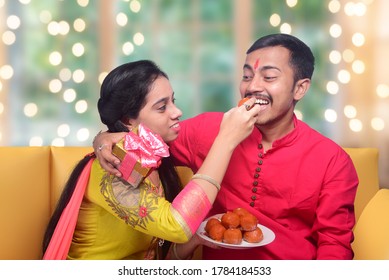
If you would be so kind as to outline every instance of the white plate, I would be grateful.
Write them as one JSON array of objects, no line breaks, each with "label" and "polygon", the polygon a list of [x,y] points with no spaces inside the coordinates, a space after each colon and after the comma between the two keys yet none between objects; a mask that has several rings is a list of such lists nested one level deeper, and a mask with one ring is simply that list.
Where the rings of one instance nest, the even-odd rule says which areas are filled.
[{"label": "white plate", "polygon": [[266,227],[258,223],[258,227],[262,230],[263,236],[263,240],[257,243],[250,243],[243,240],[241,244],[237,245],[233,244],[229,244],[221,242],[216,241],[210,238],[207,234],[205,230],[205,228],[207,221],[211,218],[216,218],[220,220],[220,219],[223,214],[219,214],[212,216],[202,222],[197,231],[196,232],[198,236],[207,241],[215,244],[221,247],[232,249],[245,249],[257,247],[266,245],[274,241],[275,237],[275,233],[273,231]]}]

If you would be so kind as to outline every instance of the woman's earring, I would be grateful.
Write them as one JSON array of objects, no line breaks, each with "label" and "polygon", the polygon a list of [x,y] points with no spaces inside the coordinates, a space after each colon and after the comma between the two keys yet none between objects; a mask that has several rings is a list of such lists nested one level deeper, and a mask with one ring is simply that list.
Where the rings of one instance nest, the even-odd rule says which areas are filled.
[{"label": "woman's earring", "polygon": [[126,126],[129,132],[131,132],[133,130],[133,126],[130,124],[126,124]]}]

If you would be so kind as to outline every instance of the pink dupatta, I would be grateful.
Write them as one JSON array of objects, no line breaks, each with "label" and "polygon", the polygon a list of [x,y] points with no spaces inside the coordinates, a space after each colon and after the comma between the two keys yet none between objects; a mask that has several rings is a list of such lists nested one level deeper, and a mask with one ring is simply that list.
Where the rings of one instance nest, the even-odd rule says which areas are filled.
[{"label": "pink dupatta", "polygon": [[76,224],[81,203],[82,202],[86,187],[88,183],[91,169],[91,166],[93,162],[93,158],[91,158],[86,165],[83,170],[78,179],[77,184],[71,198],[69,202],[62,213],[53,234],[49,244],[43,257],[43,260],[65,260],[67,257],[71,243]]}]

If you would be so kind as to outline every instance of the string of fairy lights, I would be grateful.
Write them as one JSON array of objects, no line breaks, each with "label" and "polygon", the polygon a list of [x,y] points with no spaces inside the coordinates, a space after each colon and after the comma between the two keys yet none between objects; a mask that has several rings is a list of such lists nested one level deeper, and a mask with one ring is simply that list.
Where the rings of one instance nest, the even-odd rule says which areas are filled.
[{"label": "string of fairy lights", "polygon": [[[365,62],[357,57],[352,48],[362,48],[366,42],[365,36],[362,32],[354,31],[351,39],[352,47],[341,50],[330,50],[328,57],[329,62],[335,65],[340,65],[343,61],[346,65],[350,64],[353,72],[358,75],[364,74],[366,69]],[[375,0],[353,1],[345,1],[331,0],[328,4],[328,10],[332,15],[341,14],[340,17],[355,17],[360,18],[365,16],[369,7]],[[337,110],[329,108],[325,110],[324,119],[331,123],[335,123],[338,119],[340,113],[343,113],[345,117],[349,119],[348,125],[350,130],[356,132],[361,132],[363,129],[363,122],[357,118],[358,114],[357,108],[351,104],[346,104],[343,108],[343,112],[337,112]],[[338,95],[340,91],[341,86],[352,83],[352,76],[349,70],[338,67],[337,80],[328,81],[326,87],[327,93],[331,95]],[[270,24],[273,26],[279,26],[282,33],[291,33],[292,29],[291,25],[287,23],[282,23],[281,16],[277,14],[270,15]],[[332,23],[329,28],[328,34],[335,40],[342,36],[343,26],[338,23]],[[382,83],[377,84],[375,92],[378,97],[384,99],[389,97],[389,85]],[[381,117],[377,116],[372,118],[370,124],[372,129],[376,131],[382,131],[385,127],[385,120]],[[298,0],[287,0],[286,4],[292,8],[298,4]],[[297,111],[296,114],[302,119],[302,113]]]},{"label": "string of fairy lights", "polygon": [[[71,80],[75,83],[79,84],[84,82],[86,74],[84,69],[78,69],[71,71],[66,65],[62,65],[63,61],[63,53],[57,50],[53,50],[47,55],[47,59],[50,64],[58,67],[58,77],[50,80],[47,85],[48,92],[55,94],[62,94],[62,100],[66,103],[74,103],[74,111],[81,115],[87,111],[89,103],[87,99],[77,99],[78,92],[73,88],[64,88],[63,84]],[[86,19],[82,18],[77,18],[72,22],[68,22],[64,20],[54,20],[52,13],[48,10],[41,10],[38,16],[40,23],[46,26],[47,36],[66,36],[71,32],[82,33],[88,31],[88,24]],[[6,29],[2,35],[2,43],[11,49],[18,39],[15,32],[17,29],[21,28],[23,19],[16,15],[12,14],[6,16]],[[138,13],[141,9],[141,3],[137,0],[123,0],[123,2],[129,2],[128,11],[118,13],[115,18],[117,26],[125,26],[128,22],[128,13]],[[65,139],[69,134],[71,130],[71,124],[64,123],[57,126],[57,137],[52,140],[50,145],[57,146],[62,146],[66,145]],[[124,55],[130,55],[134,50],[135,46],[141,46],[144,42],[144,36],[140,33],[135,33],[131,41],[125,42],[122,47],[122,51]],[[0,91],[2,91],[3,85],[3,81],[11,80],[14,76],[14,66],[7,64],[0,65]],[[27,117],[32,119],[39,114],[40,108],[35,102],[29,102],[24,105],[23,114]],[[83,56],[88,51],[83,42],[75,42],[71,48],[71,52],[75,59]],[[91,137],[90,128],[80,128],[75,135],[80,143],[88,141]],[[42,146],[44,142],[44,135],[39,135],[30,137],[28,142],[30,146]],[[90,3],[89,0],[76,0],[80,8],[87,8]],[[6,113],[4,104],[0,101],[0,117]],[[107,72],[104,72],[99,74],[98,81],[101,84]],[[30,0],[18,0],[22,5],[29,5],[32,1]],[[5,0],[0,0],[0,9],[5,7]],[[4,132],[0,130],[0,143]]]},{"label": "string of fairy lights", "polygon": [[[352,48],[363,48],[366,42],[366,37],[364,33],[357,30],[352,32],[351,40],[352,46],[342,50],[331,50],[329,54],[329,60],[332,64],[337,65],[343,61],[346,65],[351,65],[352,72],[358,75],[357,77],[365,73],[366,69],[366,62],[358,58]],[[348,1],[342,1],[343,5],[341,5],[341,1],[333,0],[329,2],[328,7],[330,13],[335,14],[343,13],[339,18],[343,16],[361,18],[365,16],[374,0],[368,0],[356,2]],[[339,92],[340,85],[346,85],[352,83],[352,76],[349,70],[343,69],[342,68],[338,70],[337,77],[337,81],[328,81],[327,86],[327,92],[333,95],[337,95]],[[346,104],[343,109],[343,113],[349,120],[349,129],[355,132],[359,132],[363,130],[363,122],[357,118],[358,114],[357,108],[351,104]],[[337,23],[332,23],[329,29],[329,35],[335,40],[342,36],[343,28],[341,24]],[[377,116],[372,118],[370,124],[372,129],[376,131],[382,131],[385,126],[385,122],[383,118]],[[389,85],[381,83],[376,86],[376,95],[380,98],[387,98],[389,95]],[[325,119],[330,122],[336,122],[338,113],[332,109],[327,109],[325,113]]]},{"label": "string of fairy lights", "polygon": [[[351,45],[344,49],[334,49],[329,51],[328,60],[337,69],[336,78],[326,82],[326,92],[331,96],[338,96],[342,86],[353,83],[353,77],[363,75],[366,70],[366,62],[357,56],[354,49],[363,48],[366,43],[366,35],[362,32],[354,30],[350,39]],[[74,104],[74,111],[81,115],[89,109],[89,102],[85,99],[78,99],[78,92],[73,88],[64,88],[64,83],[71,80],[77,84],[84,83],[86,74],[84,69],[71,70],[63,64],[63,52],[53,49],[47,56],[47,60],[50,65],[57,67],[58,71],[57,77],[50,80],[47,85],[47,91],[53,94],[62,94],[62,102]],[[384,118],[375,115],[368,124],[363,123],[358,117],[358,109],[352,104],[344,104],[342,112],[338,109],[326,108],[323,119],[330,123],[336,123],[342,114],[348,119],[348,128],[354,132],[362,132],[364,125],[370,125],[375,131],[383,131],[386,124]],[[46,25],[47,36],[66,36],[73,32],[82,33],[89,29],[87,19],[79,17],[72,22],[54,19],[50,10],[42,9],[38,16],[40,24]],[[330,0],[328,4],[328,12],[336,18],[344,17],[363,18],[375,0],[348,1]],[[4,28],[0,28],[1,33],[0,51],[13,46],[18,39],[16,31],[20,28],[28,28],[22,24],[24,19],[14,14],[5,14],[6,0],[0,0],[0,13],[5,16]],[[7,111],[4,97],[7,93],[5,84],[15,77],[15,68],[4,59],[0,69],[0,120],[6,121],[7,117]],[[115,20],[118,27],[127,26],[132,13],[139,13],[142,9],[142,2],[138,0],[121,0],[128,3],[126,11],[117,11]],[[123,55],[130,56],[136,47],[141,47],[145,42],[145,35],[137,31],[130,39],[122,44],[121,48]],[[66,145],[66,138],[72,130],[70,123],[62,123],[57,126],[57,137],[51,140],[50,145],[61,146]],[[291,33],[293,28],[291,24],[283,21],[281,14],[271,14],[269,18],[269,24],[284,33]],[[23,114],[33,120],[40,112],[39,104],[29,101],[24,105]],[[343,25],[337,21],[329,24],[328,34],[334,40],[338,40],[343,34]],[[89,51],[84,42],[75,42],[70,51],[75,59],[82,57]],[[378,98],[387,99],[389,95],[389,86],[384,83],[378,83],[375,89],[375,93]],[[88,141],[93,137],[89,128],[80,128],[77,132],[77,138],[80,143]],[[44,142],[44,135],[32,136],[28,141],[29,146],[41,146]],[[299,0],[286,0],[285,3],[291,10],[299,4]],[[76,0],[80,8],[86,8],[90,4],[89,0]],[[31,4],[32,0],[18,0],[20,4],[27,5]],[[0,126],[0,143],[2,143],[2,137],[6,132]],[[106,74],[101,72],[97,80],[101,83]],[[303,118],[302,112],[296,112],[299,118]],[[346,64],[350,68],[341,67]]]}]

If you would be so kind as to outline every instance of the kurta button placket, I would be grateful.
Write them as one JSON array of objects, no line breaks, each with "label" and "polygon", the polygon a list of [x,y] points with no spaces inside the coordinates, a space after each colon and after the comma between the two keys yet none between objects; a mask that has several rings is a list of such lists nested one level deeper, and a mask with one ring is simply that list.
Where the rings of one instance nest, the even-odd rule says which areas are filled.
[{"label": "kurta button placket", "polygon": [[[254,179],[255,179],[253,183],[252,193],[256,194],[258,190],[257,186],[258,186],[259,183],[257,179],[260,177],[261,168],[262,167],[258,166],[255,168]],[[263,160],[262,160],[264,156],[263,151],[262,153],[263,146],[262,144],[258,144],[258,149],[262,151],[259,151],[258,156],[261,159],[257,161],[258,165],[262,165],[263,164]],[[251,201],[249,204],[252,207],[256,206],[255,205],[255,200],[257,199],[257,195],[253,195],[250,197]]]}]

